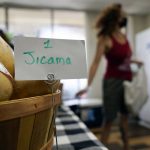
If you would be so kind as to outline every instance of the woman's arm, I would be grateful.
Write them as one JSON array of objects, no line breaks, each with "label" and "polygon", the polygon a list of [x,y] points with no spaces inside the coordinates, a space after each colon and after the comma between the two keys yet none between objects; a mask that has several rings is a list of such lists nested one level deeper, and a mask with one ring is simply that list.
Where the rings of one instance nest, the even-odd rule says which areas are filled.
[{"label": "woman's arm", "polygon": [[92,83],[98,68],[99,64],[100,61],[103,54],[104,54],[105,48],[106,38],[102,37],[100,37],[98,41],[96,51],[95,56],[92,63],[90,67],[88,81],[88,87],[90,87]]},{"label": "woman's arm", "polygon": [[80,91],[76,94],[76,97],[79,97],[87,92],[88,89],[91,85],[94,78],[99,65],[99,63],[103,54],[104,54],[105,48],[105,44],[106,42],[104,37],[103,37],[99,38],[97,45],[96,52],[96,53],[92,63],[90,67],[88,80],[88,84],[86,88]]},{"label": "woman's arm", "polygon": [[138,68],[141,68],[143,66],[143,62],[138,60],[131,60],[130,62],[132,67],[132,64],[136,64]]},{"label": "woman's arm", "polygon": [[138,65],[138,67],[141,67],[143,64],[143,62],[138,60],[131,60],[131,63],[134,63]]}]

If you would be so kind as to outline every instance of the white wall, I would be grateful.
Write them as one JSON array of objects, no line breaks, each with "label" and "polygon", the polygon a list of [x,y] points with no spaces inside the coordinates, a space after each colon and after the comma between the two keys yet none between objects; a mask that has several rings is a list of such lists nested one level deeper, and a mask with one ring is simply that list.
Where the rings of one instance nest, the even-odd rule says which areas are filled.
[{"label": "white wall", "polygon": [[147,28],[148,26],[148,21],[147,17],[148,19],[147,15],[129,15],[128,18],[127,34],[128,39],[130,43],[131,47],[134,53],[135,49],[135,37],[137,33]]}]

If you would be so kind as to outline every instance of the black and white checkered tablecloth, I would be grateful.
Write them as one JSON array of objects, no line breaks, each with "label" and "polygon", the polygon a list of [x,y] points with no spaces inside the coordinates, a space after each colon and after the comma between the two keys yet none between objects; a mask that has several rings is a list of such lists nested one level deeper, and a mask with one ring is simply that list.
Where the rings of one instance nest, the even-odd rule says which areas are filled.
[{"label": "black and white checkered tablecloth", "polygon": [[[85,125],[69,108],[65,106],[61,106],[58,110],[56,120],[57,137],[58,145],[58,150],[108,150],[106,147],[101,144],[95,136]],[[57,150],[56,145],[56,140],[53,149],[56,150]]]}]

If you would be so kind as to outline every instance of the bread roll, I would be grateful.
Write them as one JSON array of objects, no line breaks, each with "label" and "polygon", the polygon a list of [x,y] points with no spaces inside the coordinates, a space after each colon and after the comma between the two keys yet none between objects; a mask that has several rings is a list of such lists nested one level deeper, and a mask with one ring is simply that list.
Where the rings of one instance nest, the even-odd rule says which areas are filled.
[{"label": "bread roll", "polygon": [[31,97],[36,96],[40,96],[42,95],[51,93],[56,92],[56,91],[59,87],[60,82],[59,80],[52,82],[49,84],[48,84],[44,81],[38,80],[40,81],[37,80],[33,81],[15,81],[14,87],[14,91],[12,96],[11,99],[17,99]]},{"label": "bread roll", "polygon": [[1,62],[0,64],[0,101],[9,100],[13,92],[13,79],[9,72],[7,70]]},{"label": "bread roll", "polygon": [[5,67],[14,78],[14,53],[11,47],[0,37],[0,61]]}]

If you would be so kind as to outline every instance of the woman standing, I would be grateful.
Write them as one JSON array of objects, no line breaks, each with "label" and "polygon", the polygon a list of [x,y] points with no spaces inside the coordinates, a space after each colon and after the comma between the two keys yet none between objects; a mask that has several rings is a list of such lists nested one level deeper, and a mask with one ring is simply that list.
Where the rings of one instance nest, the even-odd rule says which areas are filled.
[{"label": "woman standing", "polygon": [[124,150],[128,150],[129,148],[128,137],[128,112],[127,108],[125,104],[124,95],[124,91],[123,82],[126,80],[130,80],[132,79],[132,75],[130,67],[131,50],[127,39],[125,35],[121,32],[121,28],[126,26],[127,20],[126,16],[120,4],[114,4],[110,6],[101,11],[100,15],[96,23],[96,28],[98,31],[97,38],[98,40],[96,53],[92,65],[91,65],[89,73],[88,86],[87,88],[77,93],[77,96],[79,96],[88,90],[94,78],[102,56],[104,54],[107,61],[107,65],[106,72],[104,76],[103,87],[103,95],[105,115],[105,120],[102,134],[101,138],[101,142],[105,144],[107,143],[111,127],[113,122],[116,118],[119,112],[121,116],[120,123],[120,129],[124,146]]}]

